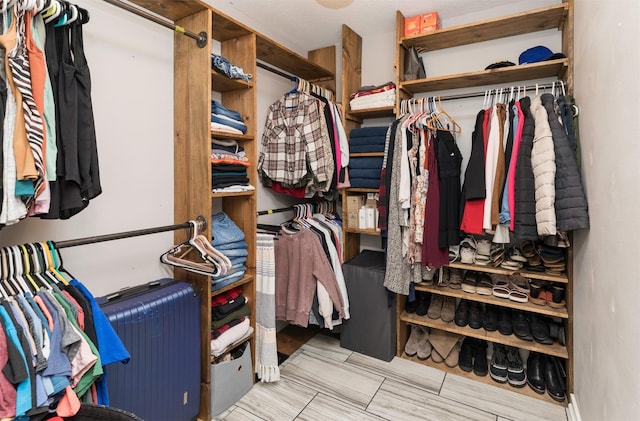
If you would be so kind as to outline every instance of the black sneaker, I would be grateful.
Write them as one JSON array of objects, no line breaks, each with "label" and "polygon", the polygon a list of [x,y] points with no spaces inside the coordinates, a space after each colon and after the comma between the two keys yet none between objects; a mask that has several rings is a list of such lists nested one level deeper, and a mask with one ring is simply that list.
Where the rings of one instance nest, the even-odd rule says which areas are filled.
[{"label": "black sneaker", "polygon": [[518,387],[522,387],[527,384],[527,378],[523,363],[518,349],[514,347],[507,347],[508,382],[511,386]]},{"label": "black sneaker", "polygon": [[469,301],[462,299],[458,305],[455,315],[454,320],[456,325],[462,327],[466,326],[469,322]]},{"label": "black sneaker", "polygon": [[498,313],[498,329],[501,334],[506,335],[511,335],[513,332],[512,319],[511,314],[511,310],[505,307],[500,307]]},{"label": "black sneaker", "polygon": [[496,306],[489,304],[485,304],[485,310],[483,314],[483,326],[486,331],[494,331],[498,330],[498,312]]},{"label": "black sneaker", "polygon": [[473,368],[472,357],[473,359],[473,347],[475,339],[469,337],[465,337],[462,343],[461,347],[458,361],[458,365],[462,370],[467,372],[471,372]]},{"label": "black sneaker", "polygon": [[488,344],[485,340],[478,340],[472,350],[473,352],[473,372],[478,376],[482,377],[487,375],[488,373],[487,348]]},{"label": "black sneaker", "polygon": [[469,305],[469,327],[474,329],[478,329],[482,327],[483,323],[482,310],[481,304],[475,301],[472,301]]},{"label": "black sneaker", "polygon": [[491,378],[496,381],[500,383],[506,383],[508,379],[507,366],[507,359],[505,346],[500,344],[494,343],[493,346],[493,354],[491,360],[491,364],[489,370]]}]

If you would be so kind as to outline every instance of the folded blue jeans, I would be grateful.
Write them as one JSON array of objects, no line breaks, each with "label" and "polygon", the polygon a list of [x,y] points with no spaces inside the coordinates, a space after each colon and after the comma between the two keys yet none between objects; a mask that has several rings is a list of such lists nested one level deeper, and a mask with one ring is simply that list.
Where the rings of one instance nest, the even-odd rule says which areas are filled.
[{"label": "folded blue jeans", "polygon": [[350,179],[355,178],[366,178],[375,179],[379,182],[380,179],[381,169],[351,169],[349,173]]},{"label": "folded blue jeans", "polygon": [[224,74],[230,78],[239,79],[249,82],[252,77],[252,74],[246,74],[242,68],[234,65],[230,63],[230,62],[226,57],[212,53],[211,55],[212,63],[212,67],[218,71]]},{"label": "folded blue jeans", "polygon": [[385,137],[389,126],[370,126],[366,127],[356,128],[352,129],[349,135],[350,138],[359,137],[380,136]]},{"label": "folded blue jeans", "polygon": [[239,241],[226,243],[217,245],[216,248],[222,252],[225,255],[227,250],[244,249],[246,250],[248,246],[246,242],[243,240]]},{"label": "folded blue jeans", "polygon": [[211,291],[215,291],[227,286],[243,278],[245,273],[244,270],[240,272],[236,272],[230,275],[220,278],[216,279],[212,279],[211,284]]},{"label": "folded blue jeans", "polygon": [[233,267],[237,266],[242,265],[247,262],[247,257],[245,256],[232,257],[226,256],[229,257],[231,263]]},{"label": "folded blue jeans", "polygon": [[226,125],[239,130],[243,133],[246,133],[247,129],[247,126],[241,122],[230,118],[228,118],[214,114],[211,114],[211,122],[213,122]]},{"label": "folded blue jeans", "polygon": [[218,248],[219,245],[223,244],[236,242],[244,240],[245,236],[244,232],[223,212],[218,213],[213,215],[211,219],[211,224],[212,240],[211,242],[212,246]]},{"label": "folded blue jeans", "polygon": [[382,169],[383,157],[357,157],[349,159],[349,165],[350,169],[358,168],[361,169]]},{"label": "folded blue jeans", "polygon": [[242,121],[242,115],[237,111],[226,108],[222,104],[215,100],[212,100],[211,107],[211,112],[219,115],[224,116],[240,121]]},{"label": "folded blue jeans", "polygon": [[249,254],[247,248],[228,249],[222,250],[218,248],[218,252],[219,251],[223,254],[230,259],[240,257],[245,257]]}]

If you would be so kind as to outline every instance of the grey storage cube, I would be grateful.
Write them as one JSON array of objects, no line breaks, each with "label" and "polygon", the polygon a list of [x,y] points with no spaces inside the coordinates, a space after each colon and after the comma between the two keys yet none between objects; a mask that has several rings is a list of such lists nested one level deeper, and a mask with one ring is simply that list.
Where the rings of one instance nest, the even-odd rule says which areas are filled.
[{"label": "grey storage cube", "polygon": [[212,416],[217,416],[232,406],[248,392],[253,387],[253,373],[250,347],[248,343],[241,357],[230,361],[219,362],[211,365],[211,408]]},{"label": "grey storage cube", "polygon": [[354,258],[343,264],[343,272],[348,293],[350,308],[350,319],[343,322],[340,338],[341,347],[389,362],[396,354],[396,324],[395,299],[391,300],[388,290],[383,286],[385,271],[385,256],[384,252],[365,250]]}]

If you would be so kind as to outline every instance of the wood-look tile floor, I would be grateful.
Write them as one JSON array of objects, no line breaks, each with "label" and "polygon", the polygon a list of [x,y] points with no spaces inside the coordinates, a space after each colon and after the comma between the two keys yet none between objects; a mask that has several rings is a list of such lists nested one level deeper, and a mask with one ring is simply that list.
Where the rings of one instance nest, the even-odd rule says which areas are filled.
[{"label": "wood-look tile floor", "polygon": [[495,421],[518,420],[538,420],[567,421],[567,415],[564,407],[477,382],[409,361],[397,358],[388,363],[341,347],[338,339],[318,333],[290,356],[281,366],[281,381],[274,383],[256,383],[250,392],[214,420],[236,421],[343,420],[491,420]]}]

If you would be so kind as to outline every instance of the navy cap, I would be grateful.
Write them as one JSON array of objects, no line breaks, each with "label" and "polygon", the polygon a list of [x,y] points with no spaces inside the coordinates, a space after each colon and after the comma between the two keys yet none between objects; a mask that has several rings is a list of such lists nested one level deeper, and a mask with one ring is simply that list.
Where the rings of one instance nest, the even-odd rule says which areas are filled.
[{"label": "navy cap", "polygon": [[554,53],[548,48],[544,46],[536,46],[526,50],[520,54],[519,59],[519,64],[526,64],[562,58],[567,57],[561,53]]}]

